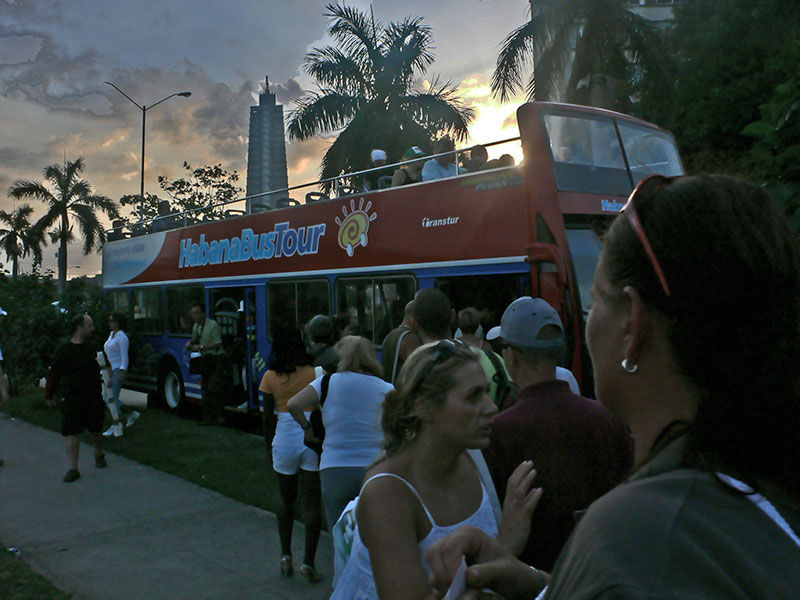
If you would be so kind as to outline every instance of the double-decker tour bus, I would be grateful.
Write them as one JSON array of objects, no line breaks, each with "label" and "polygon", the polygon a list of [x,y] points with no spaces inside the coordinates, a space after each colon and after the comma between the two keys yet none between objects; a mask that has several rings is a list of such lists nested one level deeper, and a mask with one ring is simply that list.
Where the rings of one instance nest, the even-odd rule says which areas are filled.
[{"label": "double-decker tour bus", "polygon": [[103,281],[109,309],[129,314],[137,351],[125,386],[156,392],[172,408],[186,397],[200,397],[199,377],[189,374],[185,343],[190,335],[189,304],[200,300],[223,329],[223,343],[233,359],[240,397],[230,402],[258,410],[257,388],[268,358],[275,324],[304,323],[318,313],[345,318],[353,331],[370,339],[378,349],[385,335],[401,321],[405,304],[422,288],[438,287],[447,294],[456,310],[470,306],[481,310],[488,325],[497,324],[506,306],[521,294],[544,298],[560,312],[569,341],[563,363],[575,373],[585,393],[593,392],[583,329],[591,303],[590,289],[604,231],[638,181],[650,174],[679,175],[684,171],[672,134],[652,124],[611,111],[571,105],[533,102],[522,105],[516,113],[520,137],[486,146],[492,151],[516,144],[524,158],[518,165],[458,174],[454,177],[367,192],[344,189],[338,198],[311,191],[302,206],[289,197],[304,185],[280,191],[279,209],[260,210],[252,197],[242,215],[208,221],[197,215],[174,215],[168,230],[127,237],[113,231],[103,253]]}]

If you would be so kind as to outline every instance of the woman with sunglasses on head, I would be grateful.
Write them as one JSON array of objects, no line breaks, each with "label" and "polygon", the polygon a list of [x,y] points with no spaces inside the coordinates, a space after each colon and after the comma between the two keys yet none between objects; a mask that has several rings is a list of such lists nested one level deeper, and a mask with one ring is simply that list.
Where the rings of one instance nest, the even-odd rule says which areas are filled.
[{"label": "woman with sunglasses on head", "polygon": [[[593,304],[586,328],[587,344],[593,361],[597,398],[631,429],[635,444],[635,469],[627,481],[594,503],[581,519],[556,564],[544,598],[799,598],[800,594],[800,394],[797,366],[800,362],[800,264],[796,239],[765,191],[732,177],[710,175],[673,179],[656,176],[641,183],[606,235],[593,286]],[[463,554],[473,565],[466,574],[472,588],[491,587],[508,599],[536,597],[543,580],[481,533],[465,528],[433,549],[428,558],[441,588],[445,588]]]},{"label": "woman with sunglasses on head", "polygon": [[[476,466],[465,450],[485,448],[489,444],[492,416],[498,411],[488,393],[489,387],[485,373],[476,355],[464,344],[450,340],[423,345],[413,352],[399,373],[397,388],[386,396],[382,416],[385,456],[369,470],[359,496],[356,511],[357,527],[350,558],[335,588],[332,599],[414,599],[433,598],[423,554],[434,541],[464,525],[471,525],[494,537],[498,531],[497,519]],[[529,490],[535,472],[528,463],[515,474]],[[540,494],[537,489],[519,500],[529,516]]]}]

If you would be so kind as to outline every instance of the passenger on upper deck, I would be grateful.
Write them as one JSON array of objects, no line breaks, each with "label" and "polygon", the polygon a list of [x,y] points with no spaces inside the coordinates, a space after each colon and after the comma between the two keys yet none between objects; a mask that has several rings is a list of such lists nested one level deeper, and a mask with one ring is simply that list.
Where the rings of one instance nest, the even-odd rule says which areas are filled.
[{"label": "passenger on upper deck", "polygon": [[491,160],[487,162],[484,168],[486,170],[507,167],[511,167],[515,165],[515,159],[509,154],[504,154],[500,156],[500,158]]},{"label": "passenger on upper deck", "polygon": [[161,200],[158,205],[158,217],[152,222],[152,232],[160,232],[165,231],[174,227],[174,218],[171,209],[169,200]]},{"label": "passenger on upper deck", "polygon": [[[404,165],[394,171],[391,187],[395,187],[415,183],[422,182],[421,173],[424,163],[421,159]],[[405,151],[402,158],[403,162],[417,158],[423,158],[426,154],[417,146],[412,146]]]},{"label": "passenger on upper deck", "polygon": [[464,162],[464,169],[468,172],[472,173],[473,172],[479,171],[485,168],[488,161],[488,153],[486,147],[482,145],[475,145],[470,151],[470,159]]},{"label": "passenger on upper deck", "polygon": [[[390,169],[384,169],[372,171],[364,175],[364,187],[365,191],[372,191],[389,187],[387,179],[385,184],[381,186],[381,181],[384,177],[391,178],[393,174],[392,170]],[[385,165],[387,161],[387,155],[385,151],[381,149],[373,149],[370,156],[371,160],[371,168],[377,168]]]},{"label": "passenger on upper deck", "polygon": [[[454,162],[454,154],[446,154],[426,161],[422,170],[422,181],[429,181],[444,178],[453,177],[457,175],[456,166]],[[433,148],[433,153],[438,154],[450,152],[454,152],[455,148],[453,140],[449,136],[445,136],[435,142]]]}]

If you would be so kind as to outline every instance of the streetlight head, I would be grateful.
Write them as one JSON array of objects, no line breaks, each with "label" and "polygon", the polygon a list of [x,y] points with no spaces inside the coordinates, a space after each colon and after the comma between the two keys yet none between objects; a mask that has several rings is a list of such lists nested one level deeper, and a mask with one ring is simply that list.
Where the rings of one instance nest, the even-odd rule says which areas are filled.
[{"label": "streetlight head", "polygon": [[191,92],[187,91],[186,92],[182,92],[177,94],[179,96],[185,97],[189,97],[193,94]]}]

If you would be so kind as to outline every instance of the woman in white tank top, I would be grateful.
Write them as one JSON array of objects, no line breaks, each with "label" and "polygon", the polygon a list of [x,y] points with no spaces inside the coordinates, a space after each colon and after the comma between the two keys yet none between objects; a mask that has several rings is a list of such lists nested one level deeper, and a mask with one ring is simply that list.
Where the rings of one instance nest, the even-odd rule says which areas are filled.
[{"label": "woman in white tank top", "polygon": [[[396,389],[385,396],[382,418],[386,455],[369,470],[360,494],[356,511],[357,527],[349,560],[335,587],[332,599],[372,600],[377,598],[410,600],[427,598],[432,591],[428,584],[428,569],[422,556],[433,542],[464,525],[472,525],[495,537],[498,532],[498,522],[476,466],[465,450],[485,448],[489,443],[492,417],[498,411],[488,394],[489,384],[476,355],[461,343],[445,340],[422,346],[411,355],[400,372]],[[525,510],[532,511],[536,501],[527,503]],[[530,497],[539,499],[534,491]]]}]

